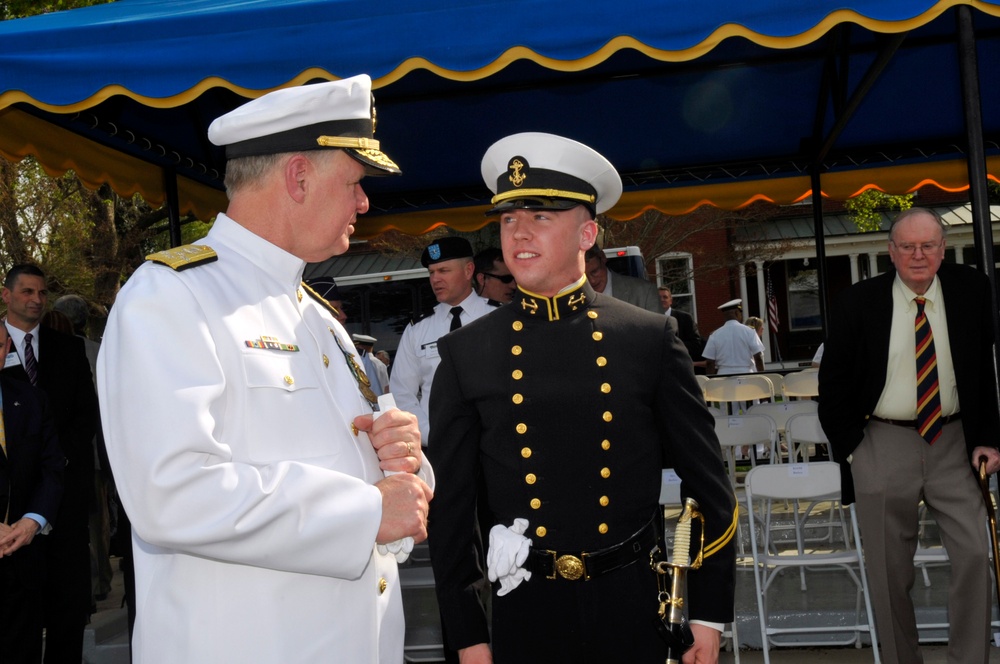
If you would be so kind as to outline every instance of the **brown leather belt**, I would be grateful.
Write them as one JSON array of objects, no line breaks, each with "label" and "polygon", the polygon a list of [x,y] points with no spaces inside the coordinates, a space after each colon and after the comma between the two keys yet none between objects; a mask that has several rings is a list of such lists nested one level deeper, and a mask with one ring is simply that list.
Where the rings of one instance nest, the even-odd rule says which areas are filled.
[{"label": "brown leather belt", "polygon": [[[902,427],[915,429],[918,428],[918,424],[916,420],[894,420],[871,415],[869,419],[875,421],[883,423]],[[940,419],[942,425],[961,419],[961,412],[942,417]]]},{"label": "brown leather belt", "polygon": [[532,548],[526,561],[525,568],[535,576],[550,579],[563,578],[569,580],[588,580],[627,566],[638,560],[648,560],[649,554],[658,547],[659,537],[655,515],[647,524],[626,540],[610,547],[590,552],[562,552]]}]

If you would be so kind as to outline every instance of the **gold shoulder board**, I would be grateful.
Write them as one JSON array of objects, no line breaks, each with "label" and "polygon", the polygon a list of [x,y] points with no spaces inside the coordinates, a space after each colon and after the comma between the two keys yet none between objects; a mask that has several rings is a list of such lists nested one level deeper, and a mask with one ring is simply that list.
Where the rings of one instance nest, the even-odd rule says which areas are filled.
[{"label": "gold shoulder board", "polygon": [[176,271],[181,271],[185,269],[213,262],[218,259],[216,252],[210,247],[203,245],[185,245],[147,255],[146,260],[160,263],[169,267]]}]

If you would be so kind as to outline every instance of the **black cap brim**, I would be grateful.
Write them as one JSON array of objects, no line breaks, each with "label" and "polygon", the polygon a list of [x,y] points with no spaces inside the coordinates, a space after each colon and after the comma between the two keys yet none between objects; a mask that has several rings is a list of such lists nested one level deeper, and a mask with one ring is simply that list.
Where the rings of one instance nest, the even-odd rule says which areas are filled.
[{"label": "black cap brim", "polygon": [[580,201],[560,198],[534,197],[526,197],[507,200],[501,202],[486,212],[486,216],[491,216],[514,209],[537,210],[547,210],[564,211],[574,208],[579,205],[585,205],[593,216],[595,212],[592,206],[588,206]]},{"label": "black cap brim", "polygon": [[384,153],[379,150],[352,148],[345,148],[346,153],[365,166],[367,174],[373,176],[397,175],[401,174],[401,169]]}]

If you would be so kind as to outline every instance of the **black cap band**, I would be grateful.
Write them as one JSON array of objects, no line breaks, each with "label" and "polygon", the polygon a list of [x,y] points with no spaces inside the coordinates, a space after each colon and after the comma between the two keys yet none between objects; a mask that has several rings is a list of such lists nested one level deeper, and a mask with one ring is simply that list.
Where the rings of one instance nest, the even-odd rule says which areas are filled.
[{"label": "black cap band", "polygon": [[226,159],[253,156],[326,149],[316,141],[322,136],[336,136],[372,139],[373,135],[373,121],[369,118],[329,121],[292,129],[277,133],[237,142],[226,145]]}]

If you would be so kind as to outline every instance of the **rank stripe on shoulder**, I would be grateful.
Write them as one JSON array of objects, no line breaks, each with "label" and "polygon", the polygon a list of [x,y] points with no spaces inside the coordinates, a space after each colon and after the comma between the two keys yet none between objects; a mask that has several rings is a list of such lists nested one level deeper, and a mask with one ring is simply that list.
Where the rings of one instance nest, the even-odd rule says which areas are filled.
[{"label": "rank stripe on shoulder", "polygon": [[207,264],[218,260],[217,254],[209,245],[184,245],[147,255],[146,260],[165,265],[176,271],[181,271],[189,268]]}]

